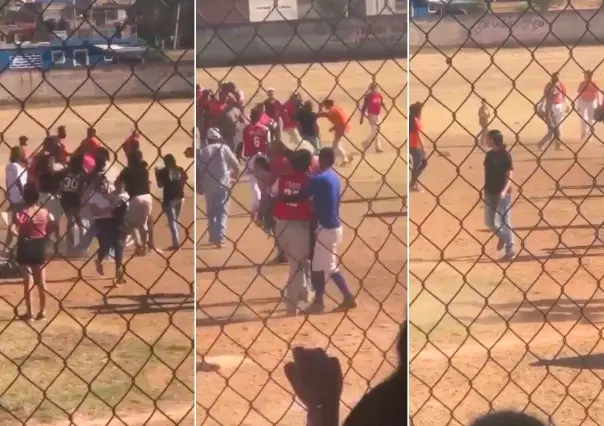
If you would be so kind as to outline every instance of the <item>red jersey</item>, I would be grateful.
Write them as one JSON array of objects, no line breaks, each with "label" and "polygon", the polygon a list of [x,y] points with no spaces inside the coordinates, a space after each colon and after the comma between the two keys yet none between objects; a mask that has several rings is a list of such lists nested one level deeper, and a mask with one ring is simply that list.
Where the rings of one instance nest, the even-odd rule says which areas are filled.
[{"label": "red jersey", "polygon": [[552,104],[561,104],[565,102],[567,91],[565,86],[562,82],[558,82],[552,89],[552,83],[546,84],[544,91],[544,95],[552,94],[553,96]]},{"label": "red jersey", "polygon": [[[274,206],[274,216],[276,219],[285,220],[308,221],[311,216],[311,209],[309,200],[303,200],[293,203],[288,203],[277,200]],[[277,189],[277,195],[294,195],[299,193],[303,186],[307,184],[309,178],[305,172],[293,171],[282,176],[276,181]]]},{"label": "red jersey", "polygon": [[289,172],[291,167],[289,161],[285,156],[269,155],[269,162],[271,174],[277,178]]},{"label": "red jersey", "polygon": [[368,115],[380,115],[383,101],[382,95],[376,92],[372,92],[374,93],[367,94],[364,99],[364,107]]},{"label": "red jersey", "polygon": [[123,145],[123,149],[125,153],[127,156],[134,152],[140,147],[140,143],[139,136],[133,133],[124,141]]},{"label": "red jersey", "polygon": [[296,110],[296,104],[291,100],[283,104],[281,108],[281,117],[283,124],[283,129],[292,129],[297,128],[297,124],[295,120]]},{"label": "red jersey", "polygon": [[259,123],[264,126],[267,126],[273,121],[270,116],[269,116],[265,113],[264,112],[260,118]]},{"label": "red jersey", "polygon": [[226,106],[226,104],[216,99],[213,99],[209,101],[208,106],[209,115],[214,119],[218,118],[222,113]]},{"label": "red jersey", "polygon": [[269,137],[269,133],[268,128],[258,123],[254,124],[250,124],[245,127],[242,134],[243,144],[242,156],[245,158],[250,158],[257,154],[266,153],[268,147]]}]

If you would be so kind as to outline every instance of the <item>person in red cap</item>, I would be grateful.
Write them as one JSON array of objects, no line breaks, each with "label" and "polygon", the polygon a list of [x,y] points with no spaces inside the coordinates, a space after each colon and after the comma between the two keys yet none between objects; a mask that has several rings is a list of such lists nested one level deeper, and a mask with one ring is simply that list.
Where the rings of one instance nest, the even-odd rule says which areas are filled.
[{"label": "person in red cap", "polygon": [[96,155],[96,152],[102,145],[97,138],[96,130],[92,127],[87,129],[87,135],[85,139],[83,139],[80,145],[76,151],[77,154],[90,154],[94,156]]},{"label": "person in red cap", "polygon": [[122,149],[128,158],[131,154],[140,149],[140,133],[135,128],[122,145]]}]

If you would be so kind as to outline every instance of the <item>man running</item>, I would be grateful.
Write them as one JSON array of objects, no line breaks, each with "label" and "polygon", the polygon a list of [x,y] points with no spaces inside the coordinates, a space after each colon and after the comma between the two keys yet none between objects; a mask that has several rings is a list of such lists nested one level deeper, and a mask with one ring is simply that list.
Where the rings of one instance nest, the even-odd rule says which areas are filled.
[{"label": "man running", "polygon": [[352,155],[347,153],[343,147],[343,139],[349,130],[348,118],[344,112],[340,107],[336,106],[333,100],[327,98],[320,106],[318,117],[324,117],[328,119],[332,126],[330,130],[334,135],[333,144],[333,148],[336,154],[340,155],[343,159],[342,166],[350,164],[353,160]]},{"label": "man running", "polygon": [[180,214],[184,198],[184,187],[188,178],[187,174],[183,168],[178,166],[175,157],[171,154],[164,156],[164,163],[165,167],[161,169],[156,169],[156,179],[158,187],[162,188],[163,192],[162,208],[167,217],[169,227],[172,239],[172,245],[167,249],[171,251],[177,250],[180,246],[179,231],[178,232]]}]

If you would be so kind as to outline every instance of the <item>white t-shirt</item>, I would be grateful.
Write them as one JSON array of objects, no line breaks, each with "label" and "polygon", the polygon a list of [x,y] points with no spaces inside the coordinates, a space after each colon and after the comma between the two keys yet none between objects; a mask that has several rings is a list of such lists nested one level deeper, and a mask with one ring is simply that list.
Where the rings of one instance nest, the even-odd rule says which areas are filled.
[{"label": "white t-shirt", "polygon": [[[112,193],[114,189],[111,185],[109,189],[109,194],[102,193],[96,191],[92,193],[88,201],[89,204],[94,205],[98,209],[105,209],[109,208],[112,204]],[[106,218],[110,218],[113,212],[109,211],[107,213],[99,215],[93,214],[94,219]]]},{"label": "white t-shirt", "polygon": [[27,170],[20,164],[15,162],[7,164],[5,171],[6,184],[7,198],[10,203],[14,204],[22,202],[22,197],[16,184],[19,180],[24,187],[27,182]]}]

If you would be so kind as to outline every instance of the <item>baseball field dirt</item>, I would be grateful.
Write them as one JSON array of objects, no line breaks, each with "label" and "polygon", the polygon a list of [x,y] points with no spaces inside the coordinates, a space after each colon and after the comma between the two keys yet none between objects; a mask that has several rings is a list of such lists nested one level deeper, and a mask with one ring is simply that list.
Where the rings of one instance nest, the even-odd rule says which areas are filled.
[{"label": "baseball field dirt", "polygon": [[[405,251],[406,247],[405,207],[406,189],[406,123],[405,61],[382,61],[198,70],[198,84],[214,89],[218,81],[231,80],[241,87],[252,104],[263,100],[266,88],[274,88],[279,98],[286,98],[297,89],[304,99],[319,101],[329,96],[352,116],[348,147],[359,147],[368,134],[368,127],[360,126],[357,105],[373,78],[378,83],[388,109],[381,125],[385,153],[376,153],[371,148],[364,157],[357,150],[354,164],[337,170],[342,176],[343,195],[340,214],[344,224],[344,242],[341,249],[341,269],[358,297],[359,307],[347,314],[330,312],[339,298],[333,285],[328,283],[328,313],[320,316],[285,317],[280,295],[287,279],[287,267],[266,264],[274,257],[274,241],[250,222],[248,187],[245,182],[233,185],[227,236],[232,241],[220,250],[208,246],[203,198],[198,201],[197,237],[199,241],[197,268],[197,343],[198,361],[219,366],[219,371],[197,373],[198,424],[206,426],[265,425],[295,426],[304,423],[304,412],[295,400],[283,372],[283,365],[291,359],[291,348],[297,345],[320,346],[339,358],[346,373],[341,412],[343,417],[368,388],[390,373],[397,362],[393,347],[406,313]],[[321,122],[323,144],[331,145],[327,122]]]},{"label": "baseball field dirt", "polygon": [[[4,425],[39,424],[68,425],[72,423],[94,425],[152,424],[156,425],[193,424],[192,408],[194,365],[193,348],[194,326],[194,298],[191,292],[194,272],[193,231],[194,200],[189,188],[180,221],[183,247],[175,252],[152,253],[144,257],[134,257],[131,249],[126,252],[127,284],[117,288],[111,286],[112,264],[106,265],[107,277],[98,277],[92,261],[52,260],[47,267],[50,295],[47,320],[29,325],[15,320],[15,308],[22,299],[22,286],[20,280],[3,280],[0,284],[0,407],[0,423]],[[75,149],[89,126],[94,125],[102,142],[116,152],[133,128],[134,120],[145,137],[140,146],[150,166],[161,165],[160,154],[173,153],[182,167],[189,169],[191,185],[193,180],[192,161],[184,158],[183,151],[192,144],[193,115],[190,101],[171,101],[82,106],[70,109],[55,107],[0,110],[3,142],[0,154],[7,163],[9,147],[16,144],[19,135],[28,135],[32,149],[40,144],[48,129],[54,132],[58,125],[67,125],[69,150]],[[167,222],[156,199],[154,213],[157,246],[164,249],[171,244]],[[153,183],[153,194],[159,198],[160,192]],[[119,161],[125,162],[124,154],[119,153]]]},{"label": "baseball field dirt", "polygon": [[[491,409],[525,409],[554,424],[595,425],[604,417],[604,398],[601,393],[601,372],[604,347],[601,339],[603,294],[599,285],[604,273],[604,246],[600,238],[602,187],[601,179],[604,133],[600,123],[595,126],[595,135],[585,144],[580,143],[579,116],[571,110],[561,129],[565,151],[539,151],[536,145],[546,131],[545,124],[534,115],[534,108],[551,73],[558,72],[573,99],[584,69],[593,69],[596,81],[602,80],[599,47],[562,48],[537,48],[533,53],[518,48],[494,51],[460,50],[449,67],[441,54],[421,52],[411,60],[411,101],[426,101],[422,117],[430,163],[421,179],[426,192],[410,196],[410,270],[411,410],[414,425],[467,425],[472,418]],[[475,144],[480,96],[494,108],[492,128],[501,130],[514,161],[512,221],[518,257],[510,263],[499,262],[495,237],[485,229],[480,191],[482,187],[484,151]]]}]

